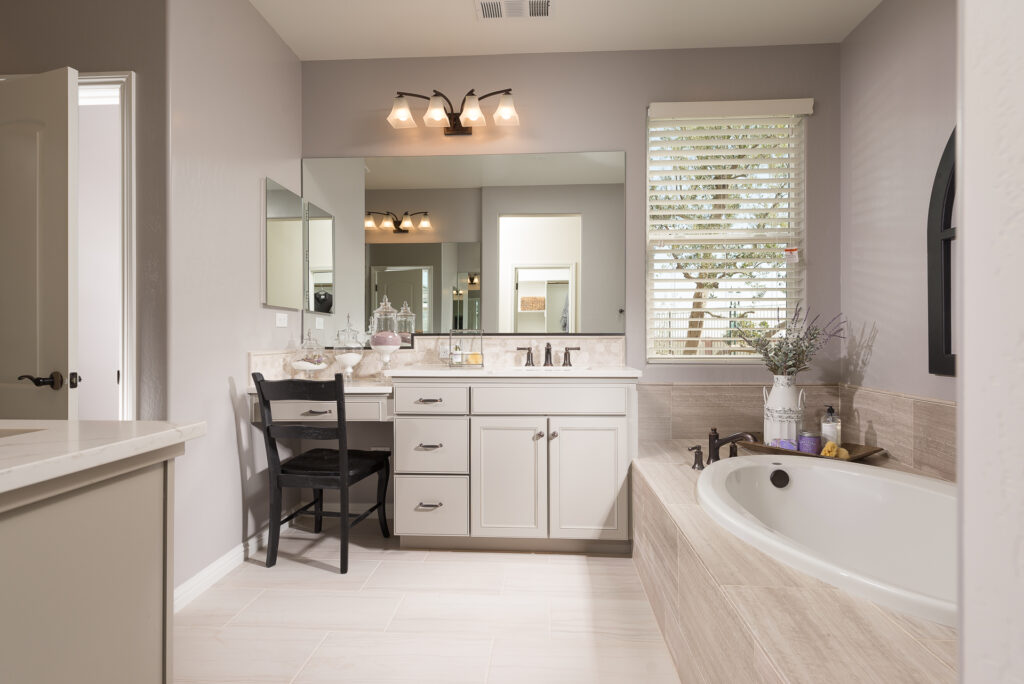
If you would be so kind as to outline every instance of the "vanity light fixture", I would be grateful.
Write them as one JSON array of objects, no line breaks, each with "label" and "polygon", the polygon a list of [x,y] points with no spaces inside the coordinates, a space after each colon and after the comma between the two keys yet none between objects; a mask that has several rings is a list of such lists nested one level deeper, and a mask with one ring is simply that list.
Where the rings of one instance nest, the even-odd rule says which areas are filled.
[{"label": "vanity light fixture", "polygon": [[[364,226],[365,230],[391,230],[397,234],[409,233],[413,228],[413,217],[422,216],[417,227],[421,230],[428,230],[432,228],[429,218],[429,213],[425,211],[413,212],[404,212],[401,218],[393,212],[368,211],[365,215]],[[377,225],[373,215],[382,216],[381,223]]]},{"label": "vanity light fixture", "polygon": [[511,88],[491,92],[478,97],[472,88],[463,98],[459,110],[456,111],[450,99],[438,90],[434,90],[431,96],[408,92],[398,91],[394,99],[392,109],[386,121],[394,128],[409,128],[418,127],[406,98],[411,97],[427,100],[428,106],[423,118],[424,125],[428,127],[444,127],[444,135],[471,135],[473,126],[487,126],[486,117],[480,107],[480,101],[500,94],[497,108],[492,116],[495,126],[519,126],[519,118],[514,105]]}]

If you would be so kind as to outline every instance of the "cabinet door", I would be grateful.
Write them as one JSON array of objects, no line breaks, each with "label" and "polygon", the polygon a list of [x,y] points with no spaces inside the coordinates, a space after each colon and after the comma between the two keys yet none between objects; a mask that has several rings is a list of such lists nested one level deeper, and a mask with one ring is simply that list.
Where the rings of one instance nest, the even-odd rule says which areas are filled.
[{"label": "cabinet door", "polygon": [[623,417],[554,417],[549,420],[550,498],[550,537],[555,538],[623,540],[628,538],[628,493],[627,476],[629,461],[627,442],[627,419]]},{"label": "cabinet door", "polygon": [[547,498],[547,420],[543,417],[473,417],[471,421],[471,535],[475,537],[547,537],[548,521]]}]

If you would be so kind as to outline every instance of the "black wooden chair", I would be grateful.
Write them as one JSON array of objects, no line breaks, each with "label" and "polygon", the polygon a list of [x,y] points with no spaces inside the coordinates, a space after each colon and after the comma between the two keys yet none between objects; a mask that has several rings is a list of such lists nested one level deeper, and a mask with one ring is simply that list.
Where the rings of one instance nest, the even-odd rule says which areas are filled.
[{"label": "black wooden chair", "polygon": [[[261,428],[265,438],[270,484],[269,536],[266,561],[267,568],[276,564],[281,526],[300,514],[315,515],[314,532],[322,532],[322,517],[340,517],[340,573],[345,574],[348,568],[349,528],[377,510],[383,537],[390,537],[384,504],[390,473],[390,452],[351,450],[347,448],[343,376],[338,373],[333,381],[316,381],[298,380],[266,381],[261,373],[253,373],[261,414]],[[283,400],[335,401],[337,422],[296,422],[274,421],[271,402]],[[359,515],[349,515],[349,486],[373,474],[378,473],[377,503]],[[312,448],[283,462],[279,459],[278,439],[337,440],[338,448]],[[313,489],[314,500],[282,519],[282,491],[284,487]],[[323,489],[337,489],[340,493],[340,512],[323,511]]]}]

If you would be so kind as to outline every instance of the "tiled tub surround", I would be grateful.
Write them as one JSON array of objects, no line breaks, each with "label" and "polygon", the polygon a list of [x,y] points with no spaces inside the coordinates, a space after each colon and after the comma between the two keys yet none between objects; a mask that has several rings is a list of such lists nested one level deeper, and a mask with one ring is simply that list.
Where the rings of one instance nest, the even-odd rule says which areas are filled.
[{"label": "tiled tub surround", "polygon": [[686,447],[698,438],[640,443],[640,456],[633,464],[634,561],[682,681],[715,684],[730,682],[847,682],[956,682],[956,631],[950,628],[899,615],[857,598],[781,564],[731,535],[708,517],[696,502],[695,485],[699,473],[690,469]]},{"label": "tiled tub surround", "polygon": [[[592,336],[543,336],[531,337],[521,336],[485,335],[482,340],[486,368],[504,368],[524,366],[526,352],[516,351],[517,347],[532,347],[536,365],[542,365],[545,344],[550,342],[555,365],[561,365],[561,351],[568,346],[578,346],[581,350],[572,352],[572,363],[574,367],[617,368],[625,365],[625,338],[620,335]],[[447,350],[449,339],[445,336],[416,336],[414,349],[395,352],[391,358],[392,369],[424,366],[435,367],[448,364],[441,357],[441,350]],[[291,368],[290,361],[295,350],[249,352],[250,372],[261,372],[268,380],[305,376]],[[380,354],[366,349],[361,362],[354,369],[355,380],[373,378],[381,369]],[[328,368],[313,374],[315,378],[329,379],[344,370],[336,360]]]},{"label": "tiled tub surround", "polygon": [[[802,385],[806,392],[805,428],[817,427],[827,405],[835,406],[843,419],[843,441],[881,446],[896,460],[925,474],[951,481],[956,477],[956,407],[953,403],[847,385]],[[731,385],[639,384],[638,389],[640,435],[643,440],[660,440],[699,436],[693,443],[705,443],[708,430],[714,425],[724,435],[747,430],[760,430],[763,423],[762,385]]]}]

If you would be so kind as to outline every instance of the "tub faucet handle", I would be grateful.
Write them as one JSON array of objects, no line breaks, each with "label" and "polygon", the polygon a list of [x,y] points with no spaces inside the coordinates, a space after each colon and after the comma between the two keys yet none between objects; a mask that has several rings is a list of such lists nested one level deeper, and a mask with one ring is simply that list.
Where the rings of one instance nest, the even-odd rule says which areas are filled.
[{"label": "tub faucet handle", "polygon": [[704,468],[702,446],[698,444],[699,445],[694,445],[688,448],[688,451],[694,452],[694,461],[692,467],[695,470],[703,470]]}]

